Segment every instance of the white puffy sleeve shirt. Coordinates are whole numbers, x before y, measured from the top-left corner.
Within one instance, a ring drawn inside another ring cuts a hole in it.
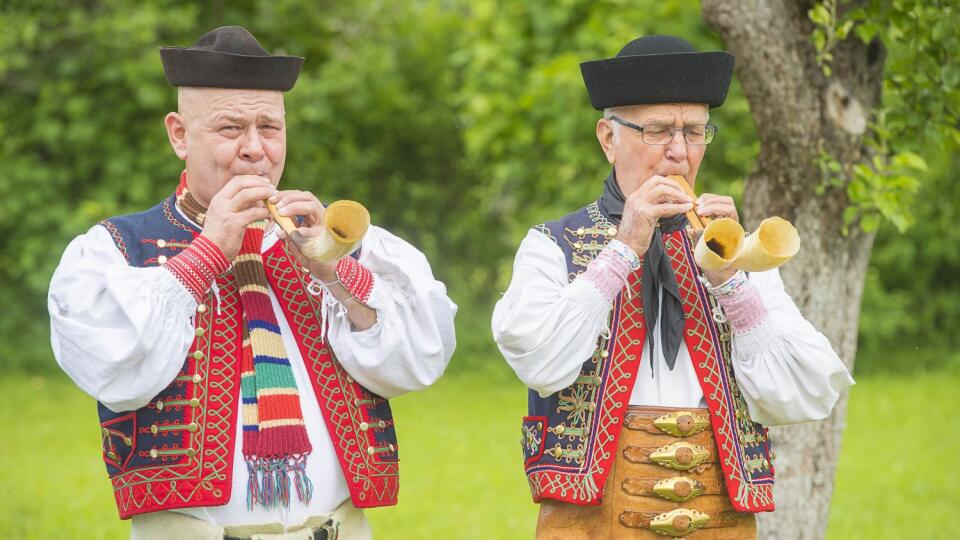
[[[142,268],[129,266],[104,227],[95,226],[69,244],[52,279],[48,296],[52,346],[57,362],[80,388],[116,412],[140,408],[171,382],[180,369],[194,336],[193,318],[197,303],[185,288],[163,267]],[[371,227],[362,244],[360,263],[374,274],[374,284],[367,303],[377,311],[377,323],[365,331],[353,331],[345,314],[332,310],[327,339],[346,371],[371,391],[388,398],[428,386],[441,376],[455,348],[454,319],[456,307],[447,296],[445,286],[434,278],[425,256],[408,243],[378,227]],[[277,240],[275,233],[266,234],[262,250],[266,251]],[[278,320],[284,317],[275,302]]]
[[[536,230],[531,230],[523,240],[515,259],[510,286],[495,308],[492,323],[494,339],[506,360],[527,386],[546,397],[574,383],[583,363],[594,350],[599,336],[607,327],[611,304],[589,281],[579,278],[569,282],[563,251],[551,239]],[[781,425],[822,419],[829,415],[841,392],[853,384],[853,380],[826,338],[805,320],[785,290],[777,270],[749,274],[749,281],[758,291],[769,313],[763,322],[748,332],[733,334],[733,360],[737,381],[746,401],[753,420],[767,426]],[[660,340],[655,340],[652,362],[650,348],[645,346],[630,404],[682,407],[703,407],[705,401],[685,343],[681,345],[675,369],[666,368],[659,345]],[[659,336],[659,319],[653,331]]]

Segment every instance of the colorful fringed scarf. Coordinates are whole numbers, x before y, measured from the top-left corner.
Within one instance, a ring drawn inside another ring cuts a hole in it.
[[[243,429],[242,451],[249,471],[247,505],[251,510],[256,503],[268,508],[289,507],[291,475],[300,502],[308,503],[312,495],[312,484],[305,472],[306,459],[312,448],[305,429],[296,383],[282,340],[279,326],[268,295],[268,283],[263,265],[261,250],[266,222],[261,221],[251,224],[245,231],[238,256],[233,261],[233,273],[239,288],[244,321],[241,366],[241,386]],[[184,172],[177,194],[178,205],[188,217],[202,225],[206,210],[186,189]]]

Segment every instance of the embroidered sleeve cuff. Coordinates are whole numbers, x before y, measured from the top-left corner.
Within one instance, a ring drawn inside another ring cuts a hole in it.
[[[229,268],[230,263],[220,249],[203,235],[196,237],[190,246],[177,255],[169,259],[164,266],[191,294],[199,303],[204,296],[217,276],[225,272]]]
[[[351,257],[345,257],[338,262],[336,270],[337,276],[342,285],[361,303],[367,303],[374,284],[374,277],[372,273],[357,261]]]
[[[751,331],[761,324],[768,316],[768,311],[757,289],[748,281],[744,281],[736,290],[725,295],[718,295],[718,300],[723,309],[728,321],[736,333],[742,333]]]
[[[628,275],[636,268],[632,264],[616,251],[608,246],[600,252],[596,258],[590,264],[581,277],[593,284],[608,301],[612,303],[622,288],[628,284]]]

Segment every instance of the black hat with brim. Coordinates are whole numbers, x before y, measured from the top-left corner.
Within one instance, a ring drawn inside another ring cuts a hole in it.
[[[287,91],[294,87],[304,61],[303,57],[270,55],[249,31],[239,26],[218,27],[205,34],[189,48],[171,47],[161,47],[160,52],[166,78],[171,85],[178,87],[183,86]]]
[[[734,63],[733,55],[724,51],[699,52],[685,40],[676,37],[654,35],[636,39],[627,44],[614,58],[583,62],[580,66],[582,75],[593,107],[599,110],[612,107],[664,103],[704,103],[712,107],[719,107],[725,101],[732,75]]]

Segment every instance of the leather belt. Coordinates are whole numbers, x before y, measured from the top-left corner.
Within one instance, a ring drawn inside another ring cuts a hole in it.
[[[707,409],[694,408],[636,407],[631,406],[625,415],[614,464],[609,474],[601,507],[578,507],[565,503],[552,502],[542,507],[538,524],[538,539],[632,538],[639,539],[686,536],[699,529],[711,529],[692,536],[703,539],[754,538],[757,531],[753,514],[736,512],[729,497]]]
[[[322,525],[314,527],[300,529],[284,533],[266,534],[257,534],[247,537],[240,537],[224,535],[224,540],[337,540],[338,534],[338,528],[336,523],[332,519]]]

